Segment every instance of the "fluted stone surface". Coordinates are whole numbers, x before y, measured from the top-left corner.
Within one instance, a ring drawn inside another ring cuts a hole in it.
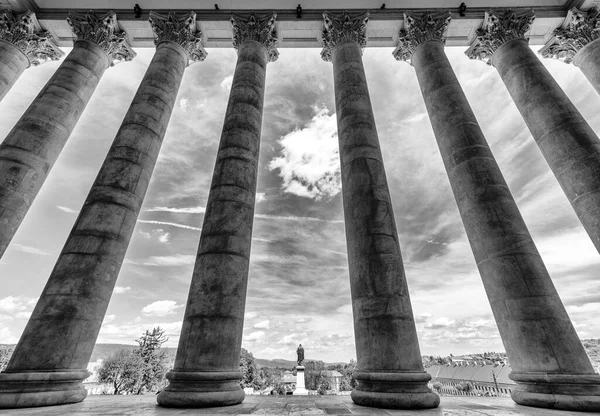
[[[70,14],[69,21],[78,38],[72,50],[5,139],[0,145],[0,229],[0,257],[3,255],[68,139],[106,69],[113,64],[113,60],[130,60],[135,55],[128,47],[124,39],[124,32],[118,32],[115,13],[109,13],[101,19],[91,12],[87,14]]]
[[[158,405],[172,407],[206,407],[231,405],[243,402],[244,394],[239,385],[241,374],[239,368],[251,244],[265,84],[267,62],[278,57],[274,48],[275,30],[275,13],[271,18],[259,19],[251,14],[249,19],[234,17],[234,46],[239,51],[208,200],[174,368],[167,376],[170,383],[158,396]]]
[[[366,16],[353,18],[348,15],[338,16],[325,14],[325,25],[323,58],[333,62],[335,96],[341,165],[342,189],[357,358],[357,371],[355,375],[359,385],[352,393],[353,402],[366,406],[415,409],[437,407],[440,398],[426,386],[430,376],[423,369],[413,314],[398,239],[395,221],[362,59],[361,41],[366,25]]]

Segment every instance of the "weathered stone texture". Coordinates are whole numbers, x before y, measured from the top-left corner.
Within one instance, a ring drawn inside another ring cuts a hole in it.
[[[160,43],[121,126],[36,307],[18,344],[6,371],[10,373],[24,373],[30,371],[43,371],[80,372],[87,367],[95,343],[134,228],[175,102],[184,71],[188,63],[188,55],[180,46],[172,42]],[[29,406],[40,406],[51,387],[46,386],[46,391],[38,391],[33,398],[21,397],[20,403],[28,402]],[[81,388],[82,377],[71,385],[70,390]],[[9,383],[0,376],[0,391]],[[0,406],[10,399],[0,394]]]
[[[600,140],[537,57],[524,39],[517,39],[508,42],[500,47],[492,57],[493,64],[498,71],[509,92],[550,167],[595,246],[600,252]]]
[[[87,104],[104,72],[110,65],[108,57],[99,47],[89,41],[77,41],[73,49],[4,140],[0,146],[0,226],[2,230],[0,237],[0,256],[3,254],[45,180]]]
[[[331,52],[334,74],[334,82],[340,152],[344,210],[358,367],[360,371],[355,374],[360,386],[351,394],[355,403],[377,407],[420,408],[437,407],[440,398],[426,387],[426,382],[431,378],[423,369],[409,294],[400,251],[394,215],[362,61],[361,45],[353,41],[345,41],[334,46]]]
[[[592,42],[582,47],[574,57],[573,62],[579,68],[600,95],[600,39],[597,39]]]
[[[594,373],[591,365],[504,179],[443,49],[440,42],[427,42],[416,51],[412,59],[432,125],[457,203],[500,333],[514,372],[521,373],[568,372],[586,374]]]
[[[29,60],[25,54],[20,51],[17,47],[5,41],[0,40],[0,100],[2,100],[20,76],[30,65]]]
[[[239,357],[241,348],[256,188],[266,70],[269,57],[266,46],[254,40],[248,40],[239,44],[237,61],[211,186],[179,344],[174,369],[167,376],[171,383],[158,397],[159,405],[175,407],[203,407],[229,405],[242,402],[244,394],[240,387]]]

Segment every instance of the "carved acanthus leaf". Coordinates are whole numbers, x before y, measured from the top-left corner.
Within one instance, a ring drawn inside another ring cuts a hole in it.
[[[155,43],[157,45],[162,42],[169,41],[179,44],[186,52],[190,63],[202,61],[206,58],[207,54],[202,44],[203,37],[202,32],[196,29],[196,15],[193,11],[179,16],[172,11],[165,15],[154,12],[150,12],[149,21],[156,36]]]
[[[535,17],[533,10],[519,13],[509,9],[500,14],[494,11],[486,12],[482,27],[476,31],[476,39],[473,44],[469,47],[465,53],[470,59],[479,59],[491,66],[491,57],[499,47],[508,42],[515,39],[524,39],[524,35],[529,29]]]
[[[67,20],[78,40],[85,40],[95,44],[103,50],[110,57],[112,66],[116,62],[130,61],[137,55],[130,46],[127,41],[127,35],[125,31],[121,30],[115,13],[111,11],[100,17],[94,12],[90,11],[86,13],[72,12],[68,14]]]
[[[322,34],[323,49],[321,53],[322,59],[329,62],[332,60],[332,53],[336,46],[345,42],[356,42],[362,48],[366,48],[367,40],[366,30],[369,17],[368,12],[353,16],[346,11],[340,14],[335,14],[328,12],[323,13],[324,23]]]
[[[571,63],[575,55],[582,47],[595,40],[600,38],[600,10],[597,8],[593,8],[586,12],[581,11],[576,8],[572,8],[569,12],[562,26],[554,31],[552,39],[539,51],[546,58],[550,57],[558,59],[566,63]]]
[[[278,34],[276,26],[276,13],[274,12],[269,16],[257,17],[253,11],[249,16],[236,15],[232,15],[231,20],[233,36],[233,45],[236,51],[241,44],[247,41],[255,41],[264,45],[267,50],[269,63],[278,60],[279,53],[275,46],[278,39]]]
[[[55,61],[61,58],[64,54],[53,41],[51,34],[47,31],[42,29],[37,20],[34,13],[29,11],[16,16],[12,10],[5,10],[0,16],[0,40],[13,44],[23,52],[28,58],[31,64],[35,66],[48,61]]]
[[[413,54],[418,47],[425,42],[430,41],[438,41],[445,44],[444,33],[451,21],[451,14],[449,11],[440,15],[435,16],[430,11],[426,11],[421,17],[404,14],[404,28],[399,31],[399,38],[397,46],[393,53],[394,59],[410,62]]]

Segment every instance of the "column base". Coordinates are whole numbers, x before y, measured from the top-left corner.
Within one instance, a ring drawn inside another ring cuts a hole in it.
[[[518,404],[526,406],[564,410],[596,412],[600,411],[600,375],[596,374],[524,373],[512,373],[508,376],[518,384],[511,394],[512,399]]]
[[[241,379],[241,373],[237,371],[229,372],[196,372],[170,371],[166,376],[170,383],[165,389],[158,394],[157,399],[158,404],[164,407],[195,408],[229,406],[242,403],[245,397],[245,394],[238,384]]]
[[[92,373],[86,370],[73,370],[71,371],[37,372],[20,372],[16,373],[4,372],[0,373],[0,408],[23,408],[58,405],[76,403],[83,401],[87,395],[87,391],[81,383]]]
[[[359,386],[351,392],[351,397],[354,402],[359,405],[380,408],[413,409],[419,409],[436,408],[440,402],[439,396],[433,392],[427,387],[427,383],[432,377],[426,372],[381,373],[369,372],[357,372],[355,376]]]

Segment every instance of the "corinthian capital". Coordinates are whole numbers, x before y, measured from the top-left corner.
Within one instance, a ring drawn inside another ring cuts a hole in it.
[[[420,45],[428,41],[437,41],[445,44],[444,34],[451,20],[451,14],[449,11],[436,16],[427,10],[421,17],[404,14],[404,28],[399,31],[399,38],[397,46],[393,53],[394,59],[410,62],[413,54]]]
[[[31,64],[35,66],[51,60],[55,61],[61,58],[64,54],[53,41],[50,33],[42,29],[37,20],[34,13],[30,11],[17,15],[11,10],[5,10],[0,16],[0,39],[13,45],[20,49],[28,58]]]
[[[233,43],[234,49],[238,50],[239,46],[246,41],[255,41],[261,43],[267,49],[269,62],[273,62],[278,59],[279,53],[276,48],[276,43],[278,38],[278,34],[276,26],[276,13],[274,12],[270,15],[257,18],[253,11],[249,16],[236,15],[232,15],[231,20],[233,35]]]
[[[486,12],[482,26],[476,33],[476,39],[473,44],[469,47],[465,53],[470,59],[479,59],[491,65],[491,57],[499,47],[511,40],[518,39],[524,39],[524,35],[529,29],[535,17],[533,10],[518,13],[509,9],[502,13],[498,13],[493,10]]]
[[[202,32],[196,29],[196,15],[193,11],[179,16],[172,11],[165,15],[154,12],[150,13],[149,21],[156,36],[155,43],[157,45],[162,42],[174,42],[180,45],[186,52],[190,63],[202,61],[206,58],[207,54],[202,44],[203,37]]]
[[[115,61],[119,62],[132,60],[136,55],[127,42],[127,35],[125,31],[121,30],[115,13],[111,11],[100,17],[92,10],[86,13],[74,12],[69,12],[67,20],[78,40],[85,40],[95,44],[108,54],[112,66]]]
[[[571,63],[576,53],[584,46],[600,37],[600,23],[599,18],[600,12],[598,8],[593,8],[586,12],[581,11],[576,8],[572,8],[568,13],[561,27],[555,30],[551,39],[539,52],[544,57],[550,57],[558,59],[566,63]]]
[[[369,18],[369,13],[367,12],[352,17],[346,10],[340,14],[335,14],[328,12],[323,13],[324,23],[324,27],[322,33],[323,49],[321,53],[322,60],[331,62],[333,49],[339,44],[346,42],[356,42],[362,48],[366,47],[367,40],[366,29]]]

